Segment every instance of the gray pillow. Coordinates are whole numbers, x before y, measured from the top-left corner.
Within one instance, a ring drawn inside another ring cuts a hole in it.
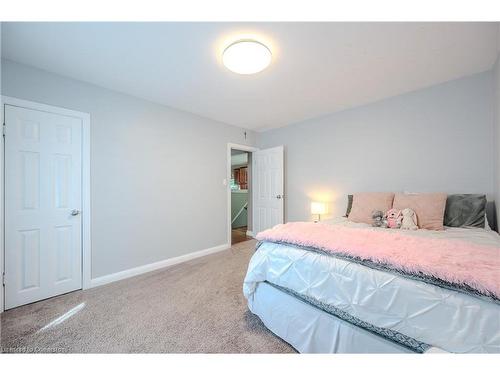
[[[350,212],[352,208],[353,199],[353,195],[348,195],[348,203],[346,211],[345,217],[348,217]]]
[[[447,199],[444,218],[444,225],[451,227],[477,227],[484,228],[485,226],[486,200],[486,195],[476,194],[454,194],[448,196]]]

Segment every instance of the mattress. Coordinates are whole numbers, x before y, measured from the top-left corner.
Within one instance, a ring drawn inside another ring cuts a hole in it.
[[[244,294],[250,301],[259,283],[267,282],[304,297],[317,306],[329,306],[369,325],[391,332],[399,333],[429,346],[456,353],[500,353],[500,306],[495,302],[460,292],[447,289],[420,281],[409,279],[401,275],[385,271],[369,268],[360,264],[283,244],[264,242],[252,257],[244,283]],[[483,229],[447,228],[441,232],[424,230],[408,231],[408,235],[455,238],[479,244],[500,246],[500,238],[495,232]],[[361,226],[344,220],[335,220],[332,225]],[[372,230],[388,230],[374,228]]]

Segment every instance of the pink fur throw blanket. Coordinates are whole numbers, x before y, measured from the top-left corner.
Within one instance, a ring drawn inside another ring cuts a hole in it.
[[[354,228],[318,223],[293,222],[279,225],[257,234],[257,240],[279,243],[283,243],[316,250],[346,258],[356,260],[363,264],[383,266],[378,268],[394,270],[420,279],[438,285],[490,297],[498,302],[500,295],[500,248],[489,246],[482,246],[459,240],[417,237],[394,231],[378,231],[370,229]]]

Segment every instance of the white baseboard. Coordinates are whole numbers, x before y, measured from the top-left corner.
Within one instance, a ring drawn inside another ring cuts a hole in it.
[[[246,235],[249,236],[253,238],[254,236],[252,231],[248,231],[247,230]]]
[[[90,287],[92,288],[128,278],[177,264],[228,249],[231,245],[225,244],[180,256],[153,263],[148,264],[130,269],[92,279]]]

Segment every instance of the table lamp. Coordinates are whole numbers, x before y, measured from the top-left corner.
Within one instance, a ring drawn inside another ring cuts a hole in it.
[[[318,215],[318,219],[314,221],[316,222],[320,221],[321,217],[322,214],[326,214],[327,212],[327,208],[326,203],[322,202],[311,202],[311,214],[316,215]]]

